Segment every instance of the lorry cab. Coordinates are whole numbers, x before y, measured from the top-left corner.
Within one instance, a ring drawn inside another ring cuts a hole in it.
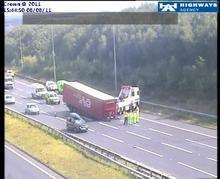
[[[5,80],[5,88],[8,89],[13,89],[14,87],[14,80],[12,76],[8,75],[6,75]]]
[[[133,86],[134,87],[130,86],[122,86],[120,91],[119,96],[117,100],[117,106],[119,115],[120,114],[130,109],[132,109],[138,107],[140,102],[140,94],[139,87]]]
[[[43,99],[45,96],[47,92],[46,87],[45,89],[44,85],[38,83],[34,83],[33,85],[32,83],[32,89],[31,94],[32,98],[37,99]]]
[[[85,121],[81,116],[76,113],[70,113],[70,115],[67,119],[66,124],[67,130],[77,132],[87,132],[88,130],[88,126],[87,126]]]

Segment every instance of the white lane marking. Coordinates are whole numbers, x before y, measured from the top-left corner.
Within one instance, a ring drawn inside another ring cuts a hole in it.
[[[213,149],[217,149],[217,147],[211,146],[210,145],[199,142],[188,139],[185,139],[185,140],[190,142],[199,144]]]
[[[217,137],[206,134],[205,134],[198,132],[187,129],[182,128],[175,126],[160,122],[148,119],[144,118],[141,118],[141,119],[155,123],[163,125],[174,128],[185,131],[197,134],[212,138],[217,139]]]
[[[16,103],[21,104],[23,103],[16,101]]]
[[[202,170],[191,166],[183,163],[181,162],[179,162],[177,163],[186,167],[190,168],[203,173],[211,176],[217,178],[217,176],[208,172]]]
[[[165,135],[172,136],[174,135],[164,132],[160,131],[155,129],[149,128],[149,130],[160,133]]]
[[[31,100],[37,103],[39,103],[39,101],[37,100],[33,100],[33,99]]]
[[[48,105],[49,104],[45,105],[49,107],[52,109],[54,109],[54,106]]]
[[[188,150],[178,147],[174,146],[170,144],[164,143],[162,141],[162,144],[170,147],[173,148],[186,152],[192,154],[192,152]]]
[[[8,146],[5,144],[5,147],[12,152],[27,162],[38,169],[42,172],[49,176],[50,178],[57,179],[55,178],[57,177],[53,176],[43,169],[41,168],[37,165],[31,161],[20,154],[13,149]]]
[[[66,122],[66,119],[59,117],[54,117],[62,121]]]
[[[29,87],[30,85],[27,84],[19,81],[16,81],[16,82]]]
[[[138,134],[128,131],[126,131],[126,132],[135,136],[149,140],[151,139],[149,138]]]
[[[163,155],[158,154],[154,152],[147,150],[137,146],[133,146],[133,147],[144,151],[152,154],[160,157],[163,157]]]
[[[88,129],[89,131],[93,132],[96,131],[92,129]]]
[[[141,125],[135,124],[133,125],[139,127]]]
[[[100,124],[104,126],[105,126],[115,129],[120,129],[114,126],[109,125],[101,122],[97,122]]]
[[[117,139],[108,135],[102,134],[102,135],[111,139],[117,141],[121,143],[124,143],[124,141]]]
[[[44,111],[41,112],[44,114],[50,115],[50,114]]]
[[[213,160],[211,161],[217,162],[217,160],[212,158],[207,157],[208,160]]]
[[[19,97],[26,98],[26,96],[20,95],[18,96],[21,96]]]

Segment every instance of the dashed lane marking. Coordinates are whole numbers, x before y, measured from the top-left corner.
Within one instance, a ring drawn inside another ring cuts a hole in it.
[[[174,146],[170,144],[164,143],[162,141],[162,144],[170,147],[173,148],[186,152],[192,154],[192,152],[188,150],[178,147]]]
[[[146,152],[150,153],[159,157],[163,157],[164,156],[159,154],[148,150],[137,146],[133,146],[133,147],[141,150]]]
[[[158,133],[170,136],[172,136],[174,135],[164,132],[154,129],[150,128],[148,129],[154,132],[158,132]]]
[[[124,143],[124,141],[120,140],[105,134],[101,134],[104,136],[113,140],[117,141],[121,143]]]
[[[218,148],[207,144],[206,144],[199,142],[188,139],[185,139],[185,140],[190,142],[199,144],[213,149],[217,149]]]
[[[203,173],[213,177],[217,178],[217,176],[208,172],[202,170],[195,167],[193,167],[184,163],[180,162],[177,163],[179,164],[192,169]]]
[[[138,134],[128,131],[126,131],[126,132],[135,136],[149,140],[151,139],[149,138]]]
[[[89,128],[88,130],[92,132],[96,131],[94,130]]]
[[[210,158],[208,157],[207,159],[212,161],[217,162],[217,160],[212,158]]]
[[[115,129],[120,129],[114,126],[109,125],[101,122],[97,122],[100,124],[104,126],[105,126]]]
[[[182,128],[175,126],[164,123],[161,122],[148,119],[142,117],[141,119],[146,120],[144,121],[148,121],[159,124],[170,127],[185,131],[200,135],[201,135],[212,138],[217,139],[217,137],[202,133],[194,131],[187,129]]]

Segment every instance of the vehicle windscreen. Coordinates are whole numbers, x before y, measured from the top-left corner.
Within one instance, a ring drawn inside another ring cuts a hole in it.
[[[34,105],[29,105],[28,108],[36,108],[38,106]]]
[[[5,82],[13,82],[13,79],[11,78],[7,78],[6,77]]]

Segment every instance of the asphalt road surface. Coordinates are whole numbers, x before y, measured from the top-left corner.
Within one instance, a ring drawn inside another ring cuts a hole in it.
[[[134,125],[124,126],[122,120],[114,120],[110,122],[96,121],[88,122],[89,129],[88,133],[74,134],[86,140],[106,148],[121,155],[144,164],[151,167],[164,172],[181,179],[200,179],[217,178],[217,131],[183,123],[166,119],[158,119],[158,116],[147,114],[141,114],[141,119],[139,123]],[[16,77],[15,82],[15,88],[6,92],[15,96],[16,100],[16,104],[12,105],[6,105],[11,109],[13,109],[19,112],[24,112],[25,104],[32,101],[38,103],[40,110],[40,116],[33,116],[36,120],[41,121],[59,130],[65,131],[65,118],[68,114],[68,108],[62,103],[59,105],[47,105],[44,100],[31,100],[30,89],[31,82]]]
[[[59,175],[44,165],[30,157],[30,156],[26,154],[14,147],[7,143],[5,143],[5,179],[53,179],[63,179],[63,177]]]

